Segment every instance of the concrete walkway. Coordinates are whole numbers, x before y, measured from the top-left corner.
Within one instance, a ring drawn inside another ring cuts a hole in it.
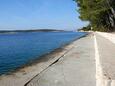
[[[102,70],[102,75],[101,79],[103,79],[101,81],[103,85],[104,86],[115,86],[115,44],[111,42],[111,41],[100,35],[96,33],[96,35],[95,33],[96,37],[98,48],[99,53],[100,63]]]
[[[115,35],[110,33],[106,33],[109,35],[107,35],[100,32],[99,33],[91,34],[76,41],[71,44],[66,48],[63,49],[63,52],[56,54],[56,58],[53,54],[52,59],[51,59],[32,66],[33,67],[26,68],[25,71],[20,73],[20,72],[13,75],[2,77],[4,78],[0,78],[0,86],[24,86],[25,83],[25,86],[115,86],[115,42],[113,36],[115,37]],[[35,77],[32,79],[30,78]],[[50,57],[49,57],[47,58],[52,58]]]
[[[89,36],[82,38],[77,41],[74,42],[73,45],[74,43],[74,48],[73,48],[61,58],[60,59],[60,60],[52,65],[44,71],[31,80],[30,82],[25,85],[28,86],[96,86],[95,69],[96,69],[95,66],[95,54],[94,43],[94,39],[92,35],[89,35]]]

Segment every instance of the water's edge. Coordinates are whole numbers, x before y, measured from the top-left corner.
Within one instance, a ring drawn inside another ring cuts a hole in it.
[[[42,62],[50,60],[50,59],[55,57],[58,53],[62,52],[65,48],[66,47],[70,45],[75,41],[79,40],[79,39],[88,35],[89,34],[91,33],[87,33],[85,34],[84,35],[80,37],[75,39],[72,41],[56,49],[55,49],[52,51],[40,56],[39,58],[35,59],[30,62],[29,62],[22,66],[17,68],[18,69],[16,69],[5,74],[0,75],[0,76],[13,75],[13,74],[18,72],[21,71],[21,70],[27,68],[25,67],[33,66]]]

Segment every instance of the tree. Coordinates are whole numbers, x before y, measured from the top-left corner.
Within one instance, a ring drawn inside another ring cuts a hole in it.
[[[77,5],[79,6],[79,10],[78,11],[80,14],[80,19],[84,21],[89,21],[91,25],[94,29],[94,30],[105,31],[113,31],[115,26],[115,14],[114,7],[115,9],[115,4],[114,0],[73,0],[76,1]]]

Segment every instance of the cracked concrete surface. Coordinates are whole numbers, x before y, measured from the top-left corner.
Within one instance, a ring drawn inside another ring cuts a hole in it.
[[[51,66],[40,74],[38,75],[34,78],[28,83],[27,82],[26,86],[96,86],[95,69],[96,69],[95,66],[95,61],[94,52],[95,54],[94,47],[94,42],[93,37],[94,36],[90,35],[89,36],[82,38],[79,40],[75,42],[74,43],[74,47],[67,53],[61,58],[60,59],[59,61]]]

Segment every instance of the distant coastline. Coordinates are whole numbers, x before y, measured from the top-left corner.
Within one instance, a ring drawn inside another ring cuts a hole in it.
[[[64,30],[57,30],[53,29],[55,30],[51,29],[35,29],[33,30],[0,30],[0,33],[10,33],[23,32],[64,32]]]

